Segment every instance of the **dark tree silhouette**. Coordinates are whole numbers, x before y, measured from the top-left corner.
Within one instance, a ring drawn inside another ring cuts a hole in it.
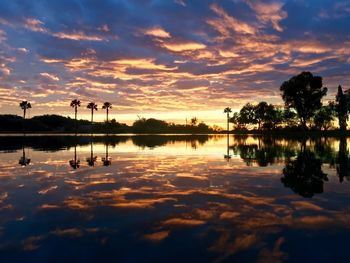
[[[227,150],[226,155],[225,153],[224,158],[228,160],[232,158],[231,157],[229,150],[230,150],[230,143],[229,136],[230,136],[228,132],[227,134],[227,142],[226,146]]]
[[[337,115],[339,122],[340,130],[345,131],[347,128],[347,122],[349,118],[348,114],[349,110],[349,99],[347,95],[343,93],[342,87],[339,84],[338,89],[338,91],[336,97],[336,109]]]
[[[109,144],[108,146],[108,141],[107,141],[105,145],[106,153],[105,151],[105,156],[106,157],[102,158],[102,161],[104,166],[108,166],[111,165],[111,160],[109,156],[108,150]],[[108,140],[108,136],[107,139]]]
[[[241,159],[245,162],[247,166],[251,166],[255,163],[257,163],[260,167],[264,167],[270,165],[274,163],[276,156],[277,158],[279,154],[278,149],[274,145],[270,146],[265,146],[263,147],[256,144],[249,145],[247,144],[242,143],[240,144],[236,144],[231,147],[235,153],[239,153]]]
[[[227,115],[227,132],[229,132],[229,128],[230,114],[232,111],[230,107],[226,107],[224,110],[224,113],[228,114]]]
[[[282,93],[282,97],[285,103],[288,108],[292,108],[296,110],[302,126],[305,129],[307,129],[307,121],[312,117],[313,117],[316,111],[322,107],[321,99],[327,94],[327,88],[323,87],[322,77],[318,76],[313,76],[313,74],[309,72],[303,72],[298,75],[293,77],[289,80],[284,82],[281,86],[280,89]]]
[[[198,119],[196,117],[192,117],[194,118],[191,118],[190,123],[192,126],[196,126],[198,122]]]
[[[77,119],[77,111],[79,106],[80,108],[81,104],[80,100],[75,99],[71,101],[70,106],[74,108],[75,118],[75,122]]]
[[[103,107],[102,105],[102,109],[105,109],[106,111],[106,122],[108,123],[109,110],[112,109],[112,104],[109,102],[104,102]]]
[[[297,114],[292,110],[288,108],[287,108],[283,111],[282,118],[283,122],[288,126],[291,127],[296,126],[298,125],[298,121]]]
[[[339,177],[339,181],[342,182],[343,182],[344,178],[350,179],[350,163],[349,152],[347,149],[347,138],[343,136],[340,139],[338,155],[336,159],[336,167],[337,173]]]
[[[98,109],[97,104],[93,102],[90,102],[87,106],[87,108],[91,110],[91,123],[93,123],[93,119],[94,111],[97,111]]]
[[[236,129],[240,130],[244,127],[243,126],[241,122],[240,113],[238,112],[234,112],[232,117],[231,117],[229,121],[234,124],[234,129]]]
[[[90,157],[86,158],[86,160],[89,166],[94,166],[97,159],[97,156],[94,156],[93,149],[93,140],[91,136],[90,143]]]
[[[240,111],[239,116],[239,120],[241,125],[253,125],[257,124],[257,121],[255,115],[255,106],[249,103],[245,104]]]
[[[28,109],[32,108],[31,104],[27,101],[22,101],[19,105],[20,107],[23,111],[23,119],[27,118],[26,117],[26,113],[27,109]]]
[[[70,166],[74,169],[76,169],[80,167],[80,161],[77,157],[77,146],[75,143],[74,148],[74,157],[73,159],[69,161]]]
[[[332,123],[334,119],[335,111],[335,107],[333,103],[329,103],[328,105],[324,106],[323,106],[318,110],[316,112],[314,118],[314,123],[316,128],[322,130],[320,129],[326,130],[330,129],[332,127]]]
[[[285,187],[289,187],[296,193],[304,197],[312,197],[316,193],[323,193],[323,189],[324,181],[328,181],[327,174],[323,173],[322,168],[322,161],[316,157],[314,153],[308,150],[304,150],[299,153],[296,159],[287,161],[285,168],[283,170],[283,176],[281,180]]]
[[[264,123],[266,121],[268,112],[269,110],[269,106],[265,101],[258,103],[254,108],[255,119],[258,125],[258,129],[260,129],[263,122]]]
[[[20,159],[19,160],[19,164],[22,166],[26,166],[30,164],[31,160],[32,159],[27,158],[25,152],[25,148],[23,144],[22,151],[22,155]]]
[[[264,123],[263,128],[268,129],[276,129],[278,125],[280,125],[284,120],[284,111],[275,107],[274,105],[270,104],[269,103],[267,110],[265,119]]]
[[[276,109],[274,105],[266,103],[267,102],[261,102],[256,105],[254,109],[255,119],[258,125],[258,129],[260,130],[261,128],[268,129],[274,129],[279,124],[283,121],[283,119],[282,115],[283,115],[282,111]]]

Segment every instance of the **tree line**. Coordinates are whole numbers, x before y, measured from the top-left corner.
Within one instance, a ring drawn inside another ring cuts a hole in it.
[[[263,130],[288,129],[317,130],[327,130],[336,128],[334,124],[337,119],[339,123],[339,129],[343,131],[347,130],[347,124],[350,108],[350,95],[348,90],[344,92],[340,84],[334,101],[331,101],[324,105],[321,100],[327,95],[327,88],[323,86],[322,76],[315,76],[310,72],[303,72],[298,75],[291,78],[280,86],[281,95],[284,102],[284,107],[280,107],[263,101],[257,104],[247,103],[237,112],[230,116],[232,109],[228,107],[223,110],[227,115],[227,125],[232,122],[235,130],[250,130],[254,129]],[[229,125],[226,129],[229,130]]]
[[[6,115],[0,116],[0,122],[4,128],[2,130],[0,126],[0,131],[19,131],[20,126],[22,130],[35,132],[40,131],[73,132],[73,131],[82,132],[89,132],[132,133],[215,133],[221,130],[218,126],[211,127],[201,121],[201,122],[195,117],[191,118],[189,122],[184,125],[151,118],[148,119],[139,117],[131,126],[117,122],[115,119],[109,120],[109,112],[112,108],[112,104],[109,102],[103,102],[102,109],[106,111],[106,120],[104,123],[94,122],[94,112],[98,110],[98,105],[94,102],[89,102],[86,107],[91,111],[91,122],[77,119],[78,110],[82,104],[80,100],[76,99],[71,101],[70,105],[74,110],[74,120],[58,115],[49,115],[35,116],[29,120],[25,118],[27,110],[32,108],[31,102],[26,101],[22,101],[19,105],[23,112],[23,117],[20,121],[20,117],[12,115]]]

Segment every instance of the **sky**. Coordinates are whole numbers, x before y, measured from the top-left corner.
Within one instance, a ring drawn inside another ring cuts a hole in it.
[[[109,117],[129,124],[140,117],[151,117],[179,123],[196,116],[199,120],[212,124],[223,125],[226,117],[222,110],[227,106],[237,110],[246,103],[262,101],[282,105],[279,88],[282,82],[303,71],[310,71],[314,74],[322,76],[324,85],[329,89],[327,99],[333,99],[337,87],[340,83],[346,90],[350,86],[350,1],[318,0],[275,0],[271,1],[255,0],[102,0],[0,0],[0,114],[22,114],[18,105],[21,100],[29,100],[33,106],[29,115],[58,114],[74,117],[73,109],[69,106],[71,100],[78,98],[83,103],[78,112],[78,118],[89,118],[88,102],[93,101],[100,105],[94,120],[104,120],[105,114],[101,107],[103,102],[108,101],[114,105]]]

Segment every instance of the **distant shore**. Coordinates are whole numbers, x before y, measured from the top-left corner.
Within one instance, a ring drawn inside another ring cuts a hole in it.
[[[97,135],[101,134],[118,135],[154,135],[158,134],[163,135],[203,135],[220,134],[247,135],[282,137],[317,137],[321,136],[328,137],[339,137],[343,136],[350,137],[350,131],[342,131],[338,129],[323,130],[315,129],[310,129],[306,130],[301,127],[280,127],[273,129],[235,129],[227,131],[215,126],[211,127],[203,122],[187,124],[179,124],[169,123],[162,120],[152,119],[146,119],[142,118],[135,121],[132,125],[128,125],[112,120],[109,122],[90,122],[86,120],[76,120],[58,115],[48,115],[36,116],[30,119],[25,119],[15,115],[0,115],[0,134],[4,135],[9,134],[19,135],[24,133],[29,134],[66,135],[75,134],[88,135],[92,134]]]
[[[344,137],[350,137],[350,131],[331,130],[325,131],[310,130],[306,131],[290,131],[286,130],[266,131],[253,130],[243,131],[237,131],[233,130],[228,132],[226,131],[203,133],[170,132],[142,132],[138,133],[132,132],[115,132],[117,133],[109,132],[77,132],[79,133],[72,132],[50,131],[0,131],[0,136],[10,135],[16,136],[20,136],[24,134],[27,136],[37,136],[41,135],[48,136],[87,136],[91,135],[96,136],[156,136],[196,136],[217,135],[221,135],[223,136],[228,134],[232,135],[241,136],[248,136],[281,137]]]

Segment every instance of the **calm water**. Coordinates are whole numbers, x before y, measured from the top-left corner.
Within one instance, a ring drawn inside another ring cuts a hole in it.
[[[232,262],[333,262],[350,259],[349,245],[350,237],[350,162],[349,152],[350,140],[343,139],[321,138],[305,140],[230,136],[228,142],[226,136],[64,136],[28,136],[0,137],[0,262]]]

